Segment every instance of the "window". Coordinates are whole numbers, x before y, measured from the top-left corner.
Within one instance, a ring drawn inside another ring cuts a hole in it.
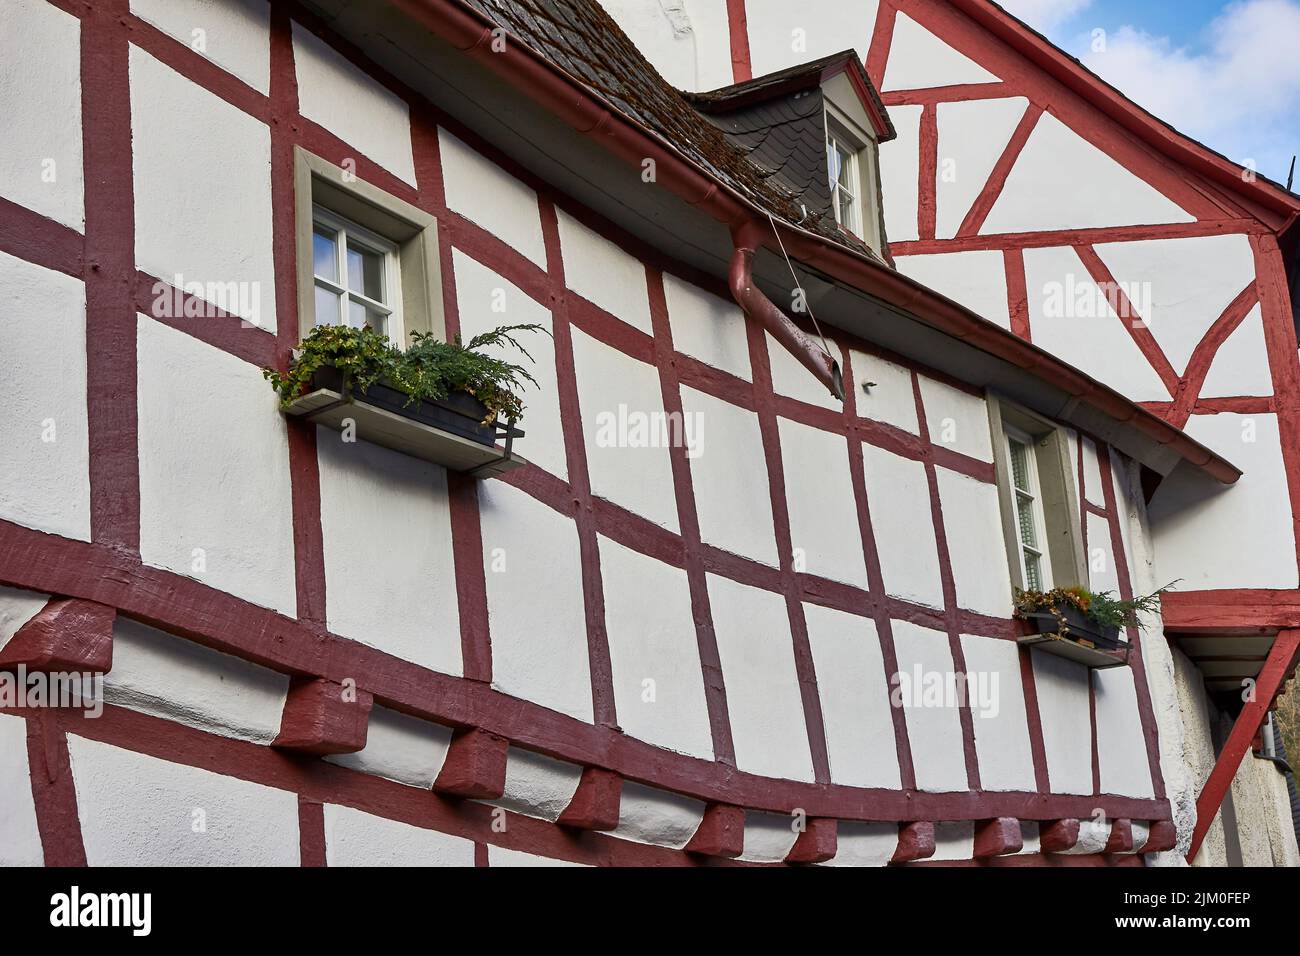
[[[312,245],[315,325],[345,324],[355,328],[368,326],[399,344],[404,341],[401,319],[399,269],[396,245],[356,224],[317,206],[314,210]]]
[[[858,194],[859,182],[857,150],[850,146],[837,131],[828,126],[827,142],[826,146],[833,209],[837,223],[857,235],[861,235],[861,218]]]
[[[1045,525],[1041,498],[1038,492],[1037,463],[1033,440],[1027,434],[1007,425],[1004,432],[1010,468],[1011,490],[1019,542],[1019,558],[1026,589],[1050,590],[1050,569],[1044,555]]]
[[[877,144],[871,134],[858,122],[828,98],[825,103],[826,158],[831,210],[840,227],[861,239],[878,252],[882,251],[883,239],[879,185]]]
[[[1010,576],[1013,586],[1024,589],[1041,590],[1089,583],[1082,540],[1079,506],[1069,441],[1065,430],[1051,421],[990,394],[988,404],[992,434],[999,439],[994,444],[994,462]]]
[[[317,325],[369,326],[399,345],[409,344],[411,333],[419,331],[445,337],[436,219],[428,213],[393,196],[301,148],[295,148],[295,221],[297,248],[298,310],[299,335],[304,337]]]

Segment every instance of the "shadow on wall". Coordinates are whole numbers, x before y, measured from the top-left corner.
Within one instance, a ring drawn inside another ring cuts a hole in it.
[[[1148,505],[1148,514],[1151,525],[1155,527],[1163,521],[1178,518],[1189,509],[1202,509],[1218,496],[1231,493],[1235,486],[1223,484],[1184,462],[1179,462],[1173,471],[1162,481]]]

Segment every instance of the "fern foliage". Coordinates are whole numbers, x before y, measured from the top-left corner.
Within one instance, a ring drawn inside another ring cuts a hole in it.
[[[530,361],[534,359],[519,340],[520,333],[550,332],[538,323],[498,327],[473,337],[466,346],[458,339],[444,342],[429,333],[413,332],[411,346],[405,350],[393,346],[386,337],[368,327],[317,326],[308,334],[286,372],[264,368],[263,373],[279,396],[284,409],[308,388],[316,371],[331,365],[343,374],[351,393],[364,393],[380,381],[407,394],[409,405],[426,399],[438,401],[455,392],[465,392],[479,400],[488,410],[482,424],[520,420],[525,407],[520,395],[525,383],[537,386],[534,376],[522,365],[497,356],[506,350],[515,349]]]

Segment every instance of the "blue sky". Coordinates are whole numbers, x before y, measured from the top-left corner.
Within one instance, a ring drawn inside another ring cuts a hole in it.
[[[999,0],[1005,6],[1137,102],[1188,135],[1277,181],[1285,181],[1291,156],[1300,151],[1300,0]]]

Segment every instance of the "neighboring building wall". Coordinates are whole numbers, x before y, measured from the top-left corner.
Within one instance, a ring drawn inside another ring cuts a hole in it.
[[[837,341],[851,401],[842,409],[730,302],[721,283],[699,283],[514,167],[480,141],[290,17],[286,6],[241,2],[213,18],[206,3],[106,3],[73,14],[38,0],[6,5],[7,37],[48,31],[51,63],[79,63],[87,127],[58,100],[75,68],[0,105],[47,115],[44,123],[19,125],[33,157],[81,140],[89,171],[33,187],[31,165],[1,199],[10,226],[0,233],[0,290],[11,303],[5,371],[17,394],[43,397],[10,424],[13,461],[49,480],[0,484],[0,580],[10,584],[0,622],[26,623],[55,592],[119,608],[105,714],[0,715],[8,760],[33,778],[4,776],[18,862],[34,862],[44,829],[46,862],[366,863],[399,850],[412,862],[693,863],[680,850],[712,801],[749,807],[747,860],[782,859],[793,840],[789,811],[844,820],[844,860],[887,862],[901,821],[939,822],[939,858],[970,858],[973,818],[1034,815],[1091,820],[1079,852],[1102,850],[1114,819],[1132,819],[1139,851],[1151,820],[1168,816],[1146,663],[1095,674],[1017,649],[983,397],[858,341]],[[467,333],[506,321],[548,325],[522,451],[540,466],[484,484],[284,419],[258,369],[283,361],[294,344],[293,145],[298,144],[438,217],[448,329]],[[270,748],[290,672],[354,681],[378,700],[366,750],[301,767]],[[1132,594],[1130,555],[1140,544],[1115,483],[1128,464],[1110,449],[1075,440],[1094,584]],[[455,725],[478,724],[511,739],[506,785],[507,831],[492,830],[492,807],[429,803]],[[593,763],[629,776],[619,830],[578,847],[553,822]],[[997,674],[1000,707],[889,707],[888,677],[914,670]],[[155,315],[155,283],[185,280],[261,282],[256,316],[193,318]],[[618,411],[686,412],[699,424],[696,449],[607,447],[599,427]],[[203,144],[220,130],[221,149],[174,156],[179,121]],[[81,201],[85,222],[41,218]],[[207,24],[206,56],[188,47],[195,24]],[[42,442],[43,419],[54,416],[61,439]],[[31,328],[57,329],[58,355]]]

